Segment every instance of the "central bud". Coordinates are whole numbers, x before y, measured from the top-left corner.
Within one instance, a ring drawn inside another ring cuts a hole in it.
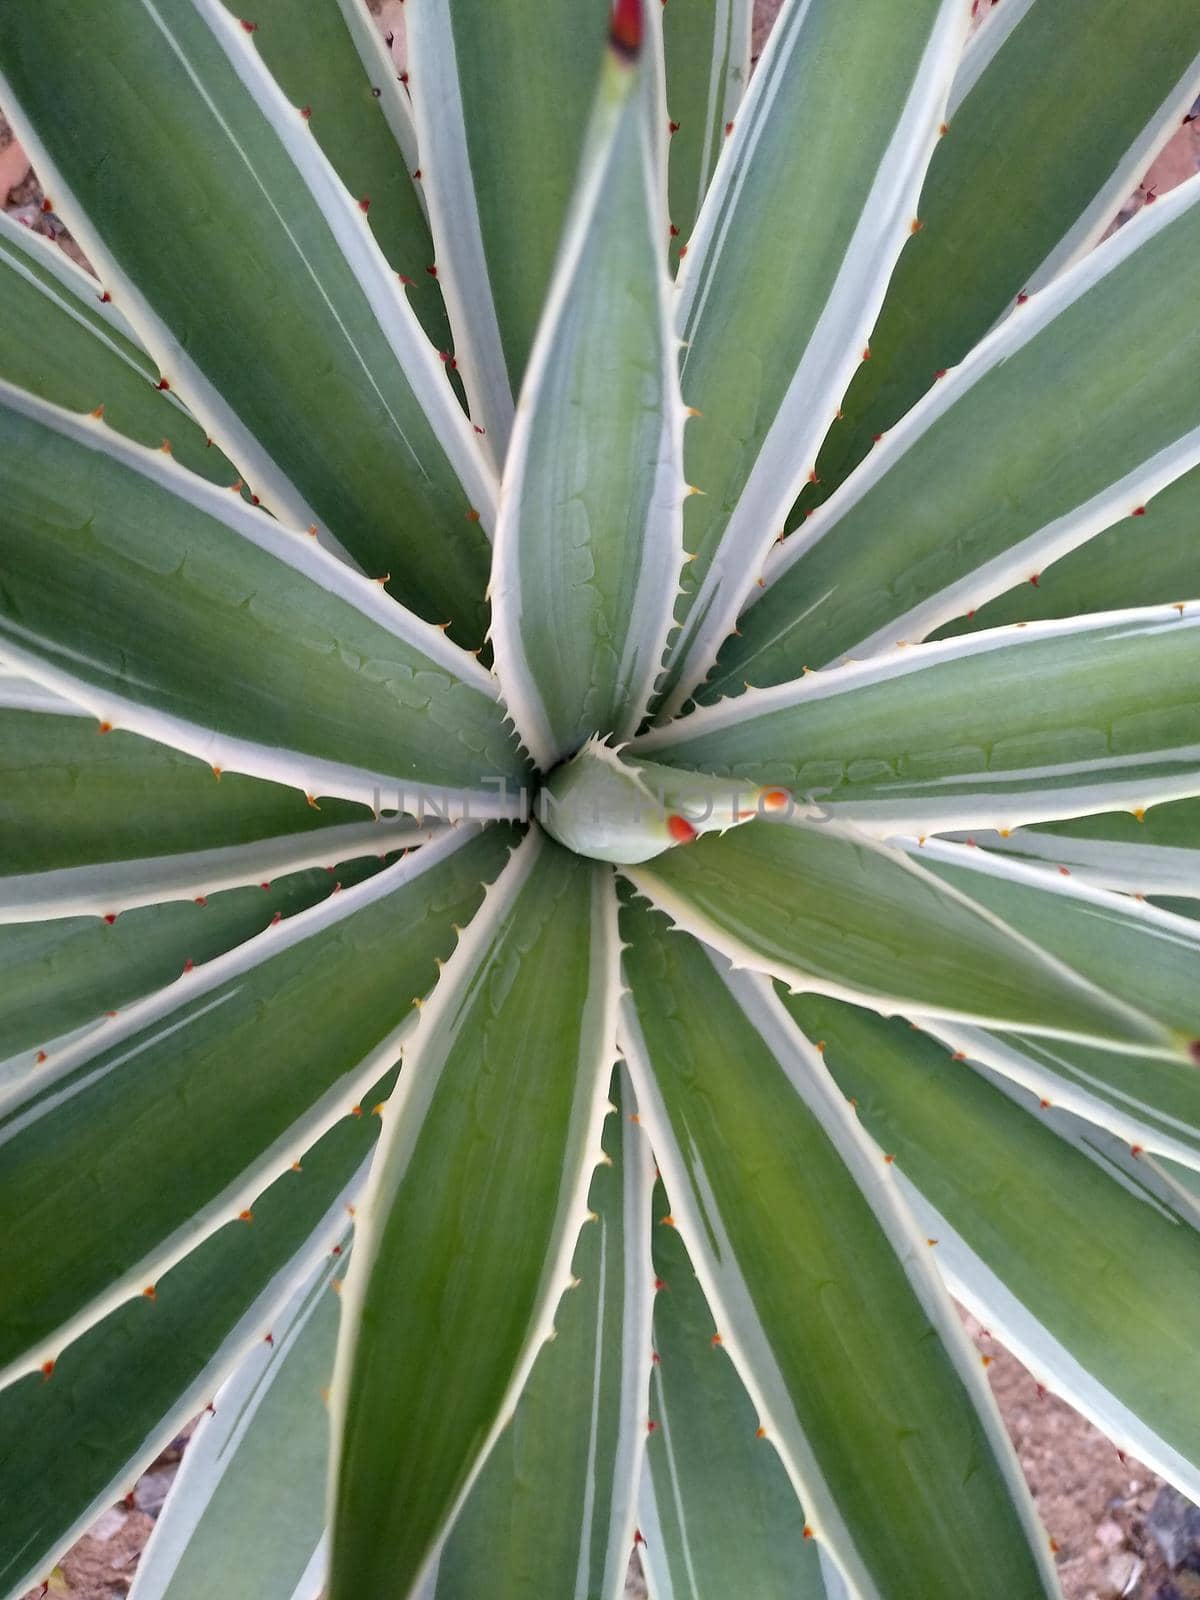
[[[735,779],[696,773],[650,762],[627,759],[597,737],[549,774],[537,797],[537,820],[553,838],[576,854],[621,865],[636,865],[710,831],[721,831],[767,813],[780,813],[791,806],[791,795],[783,789],[767,789]]]

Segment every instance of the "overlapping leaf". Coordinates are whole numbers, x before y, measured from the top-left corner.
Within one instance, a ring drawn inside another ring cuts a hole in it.
[[[356,1199],[379,1125],[378,1119],[346,1116],[305,1155],[301,1173],[286,1172],[255,1202],[252,1226],[233,1220],[182,1260],[158,1283],[154,1300],[140,1296],[119,1306],[60,1355],[49,1379],[34,1372],[0,1393],[0,1480],[6,1513],[0,1528],[0,1583],[5,1594],[19,1595],[47,1577],[55,1560],[105,1507],[132,1489],[138,1476],[212,1398],[232,1367],[267,1333],[295,1286],[338,1243],[347,1221],[345,1206]],[[390,1076],[373,1088],[380,1098],[392,1087]]]
[[[429,622],[449,623],[468,647],[481,643],[488,527],[494,510],[494,481],[442,368],[362,214],[371,197],[350,195],[320,149],[305,114],[276,86],[256,52],[254,19],[238,19],[216,0],[167,7],[158,0],[73,0],[54,8],[6,7],[0,22],[0,97],[26,144],[52,199],[171,386],[271,509],[301,529],[316,524]]]
[[[106,724],[129,728],[204,757],[211,765],[289,781],[309,792],[343,794],[384,809],[404,809],[407,780],[413,794],[466,789],[483,799],[486,787],[522,771],[490,678],[474,659],[304,537],[176,466],[168,456],[125,441],[94,418],[78,418],[4,385],[0,401],[0,554],[6,578],[0,597],[0,646],[30,674],[69,694]]]
[[[663,701],[675,711],[708,670],[815,460],[820,442],[863,355],[893,265],[907,239],[925,169],[932,153],[964,31],[967,10],[955,0],[918,0],[899,15],[887,0],[866,0],[851,12],[834,0],[791,0],[781,11],[740,112],[732,125],[681,270],[678,330],[686,346],[681,373],[684,399],[703,414],[689,426],[686,459],[688,480],[705,492],[688,502],[684,542],[697,558],[686,571]]]
[[[884,1156],[861,1133],[817,1057],[760,980],[743,979],[641,911],[628,917],[625,969],[633,991],[624,1044],[673,1211],[729,1352],[751,1391],[767,1444],[777,1450],[804,1505],[809,1536],[825,1547],[855,1592],[885,1600],[959,1590],[980,1596],[1055,1594],[1050,1555],[975,1356],[897,1194]]]
[[[1014,313],[882,441],[845,487],[780,547],[764,571],[765,588],[739,621],[739,634],[726,645],[702,695],[708,701],[748,681],[766,687],[841,659],[917,641],[1019,582],[1039,584],[1041,570],[1113,523],[1140,514],[1154,495],[1200,462],[1200,393],[1191,379],[1200,342],[1192,343],[1187,311],[1200,287],[1200,180],[1182,186]]]
[[[1134,947],[1131,929],[1121,947],[1129,964],[1113,988],[1113,961],[1094,959],[1083,936],[1064,947],[1051,931],[1058,901],[1038,902],[1034,890],[1013,920],[973,883],[943,882],[912,856],[827,823],[797,821],[779,826],[757,820],[723,837],[710,835],[625,872],[632,882],[678,924],[741,964],[770,973],[796,986],[858,1001],[882,1012],[989,1022],[994,1027],[1060,1036],[1187,1060],[1200,1029],[1194,1028],[1194,1004],[1149,981],[1156,946]]]
[[[1179,1378],[1195,1368],[1200,1300],[1200,1232],[1161,1197],[1166,1191],[1147,1162],[1133,1164],[1133,1176],[1113,1166],[1100,1131],[1075,1123],[1076,1145],[1058,1131],[1061,1113],[1025,1090],[1014,1099],[935,1043],[905,1025],[811,996],[783,1002],[810,1039],[822,1041],[825,1062],[868,1130],[920,1196],[920,1220],[936,1240],[934,1258],[994,1333],[1012,1343],[1040,1380],[1062,1393],[1120,1446],[1194,1496],[1200,1486],[1200,1410],[1193,1387]]]
[[[454,948],[454,924],[466,922],[481,901],[480,881],[497,872],[511,829],[455,834],[200,968],[42,1063],[6,1094],[0,1125],[0,1183],[5,1287],[0,1363],[10,1376],[56,1358],[66,1341],[122,1301],[154,1288],[162,1272],[227,1220],[252,1211],[254,1198],[334,1121],[350,1113],[381,1073],[394,1062],[414,1004],[436,978],[436,961]]]

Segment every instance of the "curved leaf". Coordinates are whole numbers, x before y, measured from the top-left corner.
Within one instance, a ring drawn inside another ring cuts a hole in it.
[[[555,0],[529,0],[515,8],[483,0],[424,0],[406,14],[409,73],[421,155],[421,182],[429,204],[439,279],[449,307],[461,372],[493,460],[503,463],[513,420],[513,399],[521,385],[546,296],[584,142],[587,113],[599,74],[610,7],[608,0],[580,0],[568,7]]]
[[[68,258],[62,250],[0,210],[0,287],[5,312],[0,321],[0,377],[70,411],[88,412],[102,406],[109,426],[153,449],[169,439],[175,458],[191,470],[219,484],[231,485],[238,474],[184,408],[173,391],[158,389],[158,371],[150,357],[132,340],[123,320],[103,298],[103,287]]]
[[[651,1391],[652,1434],[643,1489],[640,1555],[654,1600],[703,1600],[704,1595],[752,1594],[756,1600],[828,1600],[818,1545],[804,1536],[805,1515],[777,1453],[757,1438],[755,1407],[730,1361],[677,1228],[661,1221],[671,1208],[660,1184],[655,1195],[654,1263],[659,1286],[654,1305],[654,1363]]]
[[[576,1594],[621,1600],[634,1534],[635,1495],[647,1437],[647,1399],[651,1354],[651,1280],[649,1209],[653,1174],[648,1147],[637,1129],[632,1091],[623,1072],[613,1080],[613,1107],[604,1127],[603,1147],[609,1163],[597,1167],[588,1196],[594,1220],[581,1231],[571,1267],[575,1283],[555,1312],[555,1338],[542,1347],[513,1417],[493,1449],[442,1552],[432,1593],[438,1600],[531,1600]]]
[[[880,832],[937,832],[970,827],[1001,828],[1200,794],[1200,705],[1194,688],[1200,665],[1200,604],[1181,604],[992,632],[900,651],[724,701],[635,741],[633,755],[816,796],[839,815]]]
[[[326,1400],[338,1329],[335,1271],[342,1270],[344,1255],[322,1260],[272,1322],[271,1338],[251,1350],[215,1397],[214,1410],[201,1418],[137,1569],[130,1600],[207,1600],[216,1589],[229,1600],[291,1600],[314,1564],[319,1567],[329,1440]],[[319,1580],[314,1572],[310,1595],[318,1594]]]
[[[51,196],[167,381],[273,511],[296,526],[324,528],[373,577],[390,573],[395,593],[431,623],[451,622],[461,643],[481,643],[488,548],[481,526],[491,526],[495,485],[442,367],[371,234],[360,196],[349,195],[317,144],[307,120],[274,83],[255,50],[256,25],[232,16],[218,0],[164,6],[161,0],[67,0],[49,12],[7,6],[0,20],[0,95]]]
[[[888,433],[845,486],[776,551],[764,570],[765,587],[746,611],[703,693],[707,701],[748,679],[761,687],[795,677],[801,670],[919,640],[1020,582],[1039,586],[1041,570],[1116,522],[1139,515],[1156,494],[1200,462],[1200,397],[1192,380],[1200,343],[1187,315],[1200,286],[1200,179],[1181,186],[1015,312]]]
[[[680,375],[684,399],[701,412],[687,430],[687,478],[704,492],[687,503],[684,543],[697,558],[684,572],[676,635],[663,688],[665,710],[677,711],[711,665],[815,461],[818,447],[864,351],[893,266],[908,236],[921,182],[935,143],[968,15],[958,0],[914,0],[899,13],[889,0],[863,0],[851,10],[835,0],[789,0],[782,10],[725,145],[679,276],[678,329],[686,347]]]
[[[347,888],[378,870],[379,862],[373,857],[346,864],[337,878],[318,868],[200,898],[146,905],[120,914],[70,916],[34,921],[0,922],[0,969],[5,977],[0,1016],[0,1061],[26,1052],[36,1065],[61,1037],[89,1022],[112,1019],[131,1003],[177,980],[187,963],[203,965],[279,922],[326,899],[336,884]]]
[[[414,1003],[436,979],[436,960],[453,949],[455,923],[466,921],[480,902],[480,878],[495,872],[513,832],[503,829],[460,831],[192,972],[50,1059],[6,1096],[0,1123],[0,1205],[4,1292],[0,1361],[9,1378],[56,1357],[65,1342],[124,1300],[145,1292],[168,1267],[226,1221],[247,1211],[270,1178],[298,1159],[326,1128],[349,1113],[397,1055]]]
[[[1070,965],[1056,938],[1046,936],[1045,919],[1033,918],[1034,934],[1008,924],[970,884],[945,883],[905,853],[826,822],[801,821],[779,826],[758,821],[723,836],[710,835],[625,872],[636,887],[677,923],[739,964],[780,977],[790,984],[865,1004],[883,1012],[989,1022],[991,1026],[1084,1039],[1111,1047],[1186,1058],[1195,1032],[1179,1033],[1180,1000],[1141,994],[1134,976],[1113,995],[1082,953],[1071,946],[1070,959],[1082,954],[1081,971]]]
[[[567,1280],[599,1144],[614,1049],[617,946],[615,909],[609,877],[532,830],[507,866],[461,941],[424,1013],[385,1118],[385,1134],[358,1226],[334,1390],[336,1455],[330,1600],[346,1600],[383,1587],[398,1597],[414,1595],[432,1568],[440,1543],[516,1405]]]
[[[680,249],[686,249],[725,139],[725,126],[734,120],[750,80],[752,5],[749,0],[683,0],[663,8],[662,19],[670,141],[671,266],[678,266]]]
[[[628,739],[640,725],[661,665],[682,558],[682,409],[665,258],[660,137],[650,124],[645,85],[654,63],[647,49],[635,57],[613,44],[608,51],[576,197],[529,363],[506,465],[490,592],[497,608],[491,636],[507,702],[529,751],[546,768],[598,730]]]
[[[171,743],[218,766],[294,783],[306,791],[339,793],[387,809],[405,810],[405,797],[447,789],[477,790],[522,770],[496,698],[496,682],[476,661],[304,537],[178,467],[167,456],[123,440],[94,418],[73,416],[0,384],[0,555],[6,578],[0,594],[0,647],[31,676],[69,695],[103,721]]]
[[[139,1475],[213,1397],[220,1382],[253,1345],[265,1338],[284,1303],[318,1258],[336,1245],[346,1225],[346,1204],[356,1199],[379,1125],[378,1118],[343,1118],[305,1156],[301,1173],[286,1172],[255,1202],[253,1227],[232,1221],[174,1267],[157,1285],[155,1298],[126,1301],[60,1355],[49,1380],[34,1372],[0,1393],[0,1486],[6,1513],[0,1525],[0,1593],[16,1597],[47,1576],[55,1560],[109,1504],[133,1489]],[[388,1093],[391,1077],[374,1086],[376,1096]]]
[[[731,975],[725,963],[642,912],[628,917],[624,967],[632,989],[623,1042],[673,1212],[729,1353],[752,1394],[768,1449],[774,1446],[804,1504],[810,1538],[826,1548],[856,1593],[871,1600],[960,1592],[983,1598],[1057,1593],[1050,1553],[978,1362],[898,1194],[883,1154],[866,1139],[813,1051],[762,981]]]
[[[1078,1147],[1055,1132],[1056,1114],[1026,1091],[1013,1100],[982,1073],[952,1062],[945,1049],[906,1026],[818,998],[783,999],[785,1006],[810,1039],[822,1039],[826,1065],[872,1136],[916,1190],[920,1222],[936,1239],[934,1259],[972,1307],[1007,1344],[1016,1332],[1019,1353],[1046,1382],[1125,1449],[1194,1498],[1200,1488],[1200,1390],[1186,1378],[1196,1367],[1200,1320],[1200,1233],[1160,1202],[1145,1172],[1139,1188],[1110,1167],[1096,1133],[1077,1123]]]
[[[1053,0],[1014,5],[1005,2],[969,41],[947,107],[949,131],[931,161],[920,199],[921,229],[904,248],[871,338],[872,360],[858,371],[817,461],[821,486],[806,491],[802,504],[823,502],[870,449],[873,435],[887,431],[928,389],[937,370],[955,365],[1021,295],[1041,286],[1096,243],[1200,93],[1200,16],[1187,0],[1146,0],[1134,10],[1122,0],[1102,0],[1090,6],[1086,21]]]
[[[1146,809],[1081,817],[1003,833],[977,832],[972,842],[988,849],[1067,869],[1074,878],[1089,886],[1133,893],[1138,899],[1150,895],[1200,898],[1200,799],[1192,798]]]

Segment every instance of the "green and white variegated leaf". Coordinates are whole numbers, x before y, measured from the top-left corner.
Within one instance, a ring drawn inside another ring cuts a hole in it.
[[[1133,9],[1122,0],[1101,0],[1089,8],[1087,26],[1056,0],[1008,1],[992,10],[964,52],[947,105],[948,137],[938,145],[920,196],[920,230],[904,248],[871,338],[872,360],[858,371],[818,459],[819,484],[804,492],[802,506],[825,501],[871,448],[873,436],[885,432],[933,385],[935,372],[957,364],[999,318],[1096,244],[1200,92],[1200,15],[1188,0],[1147,0]]]
[[[1153,496],[1200,462],[1200,401],[1190,380],[1200,348],[1200,335],[1191,338],[1187,313],[1200,287],[1200,187],[1200,178],[1175,190],[1010,317],[889,432],[839,492],[780,547],[766,567],[764,587],[744,615],[703,695],[709,700],[747,679],[761,687],[793,678],[802,670],[916,641],[1020,582],[1039,583],[1041,570],[1112,524],[1139,513]]]
[[[63,716],[79,716],[78,706],[10,667],[4,656],[0,653],[0,712],[7,713],[15,711]]]
[[[173,745],[218,766],[399,811],[420,798],[450,794],[456,812],[475,801],[477,816],[505,809],[495,786],[523,770],[490,674],[469,654],[306,538],[180,467],[169,456],[126,440],[92,417],[73,415],[0,383],[0,555],[6,578],[0,597],[0,647],[19,670],[75,701],[102,721]]]
[[[0,1591],[10,1600],[46,1578],[57,1559],[105,1508],[135,1488],[138,1477],[187,1424],[214,1399],[217,1388],[248,1350],[267,1337],[282,1306],[321,1256],[338,1248],[348,1212],[361,1191],[379,1119],[345,1117],[305,1155],[301,1171],[284,1173],[255,1203],[252,1226],[233,1221],[177,1264],[157,1285],[155,1298],[126,1301],[61,1354],[49,1377],[35,1372],[0,1392],[0,1487],[6,1512],[0,1527]],[[389,1092],[391,1075],[372,1088],[377,1097]]]
[[[904,846],[925,868],[1024,937],[1053,952],[1106,993],[1160,1019],[1191,1043],[1191,1058],[1200,1065],[1200,928],[1197,921],[1123,895],[1077,883],[1068,870],[1055,870],[958,844],[932,839],[922,846],[911,840]]]
[[[0,1062],[17,1075],[61,1050],[64,1036],[96,1023],[107,1028],[124,1007],[175,981],[189,962],[194,966],[210,960],[379,870],[379,861],[373,856],[339,866],[332,875],[323,869],[301,871],[267,882],[191,899],[141,906],[117,917],[112,913],[0,922],[0,970],[4,975],[4,1005],[0,1015]],[[0,1080],[11,1074],[0,1069]]]
[[[192,0],[165,8],[159,0],[70,0],[48,12],[6,6],[0,25],[0,96],[59,211],[162,373],[272,511],[295,526],[324,528],[373,578],[390,572],[394,591],[431,623],[451,622],[460,643],[478,645],[483,631],[482,595],[495,499],[495,481],[439,360],[370,230],[368,219],[324,156],[300,107],[292,106],[259,59],[252,32],[217,0]],[[69,77],[73,92],[64,98],[57,87]]]
[[[682,0],[661,10],[670,137],[670,174],[669,197],[672,228],[671,264],[677,266],[681,247],[686,249],[726,137],[726,127],[734,121],[750,81],[752,0]]]
[[[613,1111],[605,1121],[603,1147],[608,1161],[594,1173],[588,1198],[595,1219],[581,1231],[572,1266],[575,1283],[555,1312],[555,1338],[541,1348],[512,1420],[497,1441],[443,1549],[430,1594],[438,1600],[542,1600],[546,1596],[583,1596],[621,1600],[635,1531],[635,1500],[647,1439],[647,1400],[651,1355],[652,1272],[649,1231],[653,1167],[648,1145],[638,1129],[632,1090],[622,1068],[613,1082]]]
[[[1200,899],[1200,800],[1195,798],[1129,812],[1099,814],[1006,832],[982,831],[971,836],[976,845],[1069,871],[1074,878],[1093,887],[1130,893],[1140,898],[1159,895]]]
[[[157,389],[158,369],[136,342],[123,317],[103,297],[101,285],[48,240],[0,211],[0,285],[5,315],[0,321],[0,378],[75,412],[91,411],[101,406],[110,426],[153,448],[168,440],[177,459],[193,471],[222,484],[231,485],[238,474],[184,408],[174,392]]]
[[[168,747],[118,731],[98,738],[95,722],[69,713],[9,708],[0,683],[0,924],[92,915],[110,918],[130,909],[176,899],[204,901],[211,893],[247,884],[268,884],[285,874],[419,845],[435,837],[441,825],[402,817],[372,820],[361,807],[332,799],[312,808],[297,790],[231,773],[216,782],[209,767]]]
[[[1071,1042],[1016,1033],[1003,1036],[964,1024],[939,1021],[928,1026],[959,1058],[984,1067],[1055,1106],[1122,1140],[1138,1157],[1146,1150],[1192,1171],[1200,1171],[1200,1078],[1195,1068],[1149,1056],[1120,1054]]]
[[[819,1059],[763,979],[740,974],[643,912],[629,918],[624,966],[633,994],[622,1014],[623,1044],[672,1209],[725,1346],[754,1402],[766,1441],[776,1449],[805,1511],[808,1529],[862,1600],[923,1600],[939,1591],[1004,1596],[1058,1593],[1050,1551],[978,1362],[900,1196],[885,1156],[864,1134]]]
[[[1017,622],[1027,622],[1131,607],[1182,602],[1200,593],[1200,543],[1195,540],[1195,510],[1200,492],[1199,467],[1178,478],[1146,504],[1144,517],[1125,518],[1041,571],[1037,585],[1023,581],[978,609],[973,617],[960,618],[937,631],[936,638],[947,638]]]
[[[385,1116],[384,1136],[357,1231],[334,1392],[335,1475],[330,1600],[346,1600],[383,1587],[398,1597],[421,1592],[443,1539],[515,1407],[566,1286],[600,1140],[614,1050],[618,942],[612,877],[531,830],[490,890],[428,1002]]]
[[[886,1022],[841,1004],[808,997],[783,1002],[810,1039],[822,1039],[824,1061],[877,1144],[894,1155],[903,1190],[951,1289],[1023,1360],[1039,1381],[1062,1395],[1117,1444],[1193,1498],[1200,1492],[1200,1391],[1187,1377],[1195,1369],[1200,1328],[1200,1232],[1148,1160],[1109,1157],[1105,1135],[1000,1078],[952,1062],[945,1049],[900,1022]]]
[[[780,978],[800,991],[813,990],[889,1013],[941,1018],[1087,1041],[1115,1049],[1186,1060],[1198,1031],[1180,1022],[1185,1003],[1154,986],[1148,996],[1131,980],[1108,990],[1108,968],[1093,969],[1086,948],[1071,947],[1069,960],[1042,916],[1028,915],[1032,931],[1010,922],[970,885],[943,881],[912,855],[835,823],[800,819],[779,826],[760,820],[723,836],[707,835],[646,865],[623,869],[633,884],[680,927],[718,949],[735,963]]]
[[[554,0],[539,0],[514,8],[483,0],[420,0],[405,12],[409,75],[420,150],[422,187],[429,205],[438,276],[450,313],[458,362],[475,419],[486,430],[485,441],[494,462],[503,463],[513,422],[513,404],[531,354],[583,148],[587,114],[601,66],[609,0],[584,0],[567,7]]]
[[[359,0],[255,0],[253,44],[291,105],[308,109],[311,132],[351,196],[369,198],[369,226],[390,266],[404,278],[410,304],[438,352],[450,351],[450,330],[438,283],[427,270],[434,257],[421,183],[413,177],[419,162],[410,100],[374,19]]]
[[[1193,796],[1200,792],[1200,703],[1194,690],[1200,668],[1200,604],[1179,604],[992,631],[901,650],[725,700],[636,740],[631,755],[765,784],[780,784],[865,828],[885,834],[1007,827]]]
[[[507,704],[527,747],[542,767],[551,767],[598,730],[627,740],[641,723],[661,666],[682,559],[683,422],[665,257],[666,219],[662,203],[662,143],[644,81],[653,64],[647,49],[630,52],[614,43],[607,54],[577,192],[522,390],[504,478],[490,592],[496,609],[490,635]]]
[[[651,1437],[639,1503],[640,1555],[652,1600],[701,1600],[708,1595],[750,1594],[757,1600],[841,1600],[845,1590],[834,1572],[826,1585],[821,1545],[804,1537],[805,1514],[776,1450],[756,1436],[756,1410],[728,1356],[677,1229],[662,1221],[670,1206],[660,1184],[655,1196],[654,1264],[659,1286],[654,1305],[654,1363],[651,1387]]]
[[[336,1287],[344,1256],[321,1260],[273,1322],[270,1339],[254,1347],[216,1395],[213,1412],[202,1417],[138,1566],[130,1600],[206,1600],[217,1591],[228,1600],[314,1600],[320,1590],[329,1430],[326,1402],[338,1331]]]
[[[466,923],[482,900],[479,880],[495,874],[514,835],[510,828],[461,828],[360,885],[335,894],[129,1007],[105,1026],[54,1054],[7,1089],[0,1104],[0,1205],[3,1269],[10,1280],[0,1350],[0,1373],[9,1380],[56,1357],[65,1344],[116,1306],[152,1288],[169,1267],[232,1218],[251,1211],[255,1197],[339,1119],[363,1107],[360,1099],[394,1061],[414,1019],[412,1004],[434,985],[437,960],[453,950],[456,924]]]
[[[791,797],[782,790],[764,790],[754,785],[645,762],[627,762],[609,745],[593,738],[570,760],[561,764],[538,791],[536,802],[537,821],[561,844],[589,858],[628,865],[645,861],[704,832],[722,832],[759,816],[791,808]]]
[[[678,328],[686,346],[681,375],[684,399],[703,414],[688,427],[686,463],[689,479],[705,493],[688,501],[683,537],[697,559],[687,568],[664,692],[664,711],[676,712],[708,671],[816,459],[819,444],[862,357],[894,264],[908,235],[921,183],[934,146],[968,17],[960,0],[915,0],[899,17],[891,0],[865,0],[851,11],[836,0],[792,0],[783,8],[724,148],[680,273]]]

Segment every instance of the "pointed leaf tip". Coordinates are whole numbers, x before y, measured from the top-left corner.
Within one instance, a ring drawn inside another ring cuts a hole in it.
[[[610,31],[610,41],[615,51],[627,60],[634,60],[640,51],[643,35],[642,0],[614,0]]]

